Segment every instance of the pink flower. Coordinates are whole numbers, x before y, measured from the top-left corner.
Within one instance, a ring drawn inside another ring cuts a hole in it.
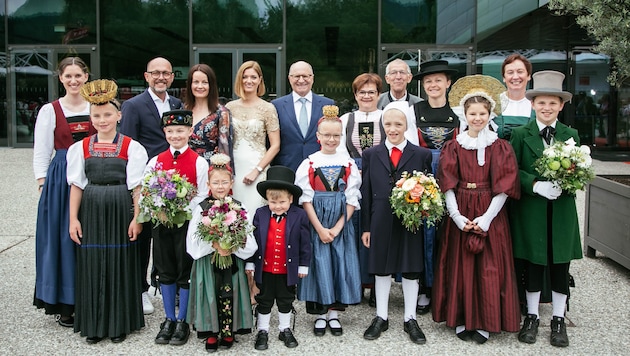
[[[419,183],[418,182],[410,192],[410,196],[415,199],[416,199],[420,197],[424,191],[424,187]]]
[[[203,224],[203,225],[207,226],[211,226],[211,221],[210,217],[206,215],[202,217],[201,221]]]
[[[401,187],[404,182],[405,182],[406,178],[400,178],[395,184],[397,187]]]
[[[225,219],[223,222],[224,226],[228,226],[232,224],[237,218],[237,214],[236,211],[232,211],[234,210],[230,211],[225,215]]]

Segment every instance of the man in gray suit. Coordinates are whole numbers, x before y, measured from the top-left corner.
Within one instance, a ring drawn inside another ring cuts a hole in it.
[[[382,110],[388,103],[395,101],[401,101],[403,100],[409,102],[410,106],[418,102],[424,100],[419,97],[411,94],[407,92],[407,85],[412,81],[412,74],[409,65],[401,59],[396,59],[387,64],[385,79],[390,88],[390,91],[380,94],[377,104],[377,107]]]
[[[121,109],[122,113],[120,128],[121,133],[132,138],[137,141],[146,149],[149,159],[166,150],[169,146],[166,140],[161,125],[162,114],[167,111],[182,109],[182,101],[168,95],[167,90],[173,82],[174,76],[171,63],[165,58],[157,57],[148,62],[144,77],[149,86],[144,92],[123,102]],[[146,272],[148,267],[151,248],[151,236],[152,226],[150,222],[144,224],[142,233],[138,237],[138,246],[141,269],[143,292],[142,297],[144,314],[153,314],[154,308],[147,292],[149,288],[146,278]]]
[[[299,61],[292,64],[289,70],[288,79],[292,88],[292,92],[271,102],[276,108],[278,114],[281,136],[281,145],[280,150],[274,160],[274,165],[283,165],[295,171],[301,162],[309,155],[319,150],[320,146],[316,139],[317,123],[323,114],[322,109],[324,105],[334,105],[333,100],[313,93],[312,88],[314,81],[313,67],[305,61]]]

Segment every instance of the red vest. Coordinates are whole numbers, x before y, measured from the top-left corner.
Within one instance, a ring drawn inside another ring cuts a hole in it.
[[[175,160],[170,150],[170,148],[161,153],[157,157],[157,162],[162,163],[162,169],[166,170],[175,169],[179,174],[187,179],[189,183],[193,184],[196,188],[197,184],[196,162],[198,157],[200,156],[189,147]]]
[[[274,274],[287,274],[287,263],[285,239],[286,218],[282,219],[281,223],[277,223],[275,218],[272,217],[270,220],[265,252],[263,263],[263,271]]]

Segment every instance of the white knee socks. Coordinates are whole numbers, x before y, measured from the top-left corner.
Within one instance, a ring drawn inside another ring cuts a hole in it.
[[[270,321],[270,318],[271,314],[264,314],[258,313],[257,320],[257,327],[259,331],[262,330],[269,332]]]
[[[278,313],[279,317],[279,329],[280,331],[284,331],[285,329],[290,328],[291,313],[279,313],[281,312]]]
[[[386,276],[375,276],[375,287],[376,309],[376,314],[384,320],[388,320],[388,304],[389,296],[391,285],[391,274]]]
[[[566,294],[562,294],[554,291],[552,291],[552,300],[553,316],[561,317],[564,318],[566,304],[567,296]]]
[[[416,309],[419,287],[418,280],[414,280],[402,278],[402,285],[404,300],[404,321],[406,322],[412,319],[416,320]],[[378,300],[377,302],[377,308],[378,306]]]
[[[538,318],[539,314],[539,307],[540,297],[541,291],[533,292],[526,291],[527,311],[528,314],[533,314],[537,316]]]

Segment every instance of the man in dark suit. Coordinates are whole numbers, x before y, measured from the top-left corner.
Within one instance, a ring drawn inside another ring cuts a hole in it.
[[[301,162],[309,155],[319,150],[320,146],[316,139],[317,123],[322,115],[322,106],[334,104],[333,100],[313,93],[312,88],[314,81],[313,67],[308,63],[303,61],[298,61],[290,66],[288,78],[293,92],[272,101],[277,110],[281,133],[281,148],[274,161],[274,165],[283,165],[295,171]]]
[[[363,200],[361,205],[362,217],[362,242],[369,250],[369,274],[375,274],[376,316],[364,334],[366,340],[375,340],[389,327],[388,304],[393,273],[401,273],[404,302],[404,331],[408,334],[411,341],[417,344],[426,344],[426,338],[416,321],[416,308],[419,286],[418,281],[424,269],[423,247],[423,228],[414,233],[407,230],[399,218],[393,214],[389,199],[394,184],[401,178],[402,172],[430,172],[432,156],[429,150],[410,143],[406,140],[408,102],[393,102],[386,106],[383,113],[383,125],[388,138],[381,144],[363,151],[362,160],[363,165],[362,176],[363,180],[361,190]]]
[[[149,159],[168,149],[169,145],[166,140],[161,125],[161,117],[164,112],[183,108],[181,100],[168,95],[167,90],[173,82],[174,76],[171,63],[164,58],[158,57],[148,62],[144,77],[149,86],[144,92],[124,102],[121,109],[122,113],[120,128],[121,133],[132,138],[137,141],[146,149]],[[142,272],[142,282],[144,291],[142,297],[144,314],[151,314],[154,309],[147,292],[149,288],[145,274],[148,267],[151,244],[151,223],[146,223],[138,239]]]

